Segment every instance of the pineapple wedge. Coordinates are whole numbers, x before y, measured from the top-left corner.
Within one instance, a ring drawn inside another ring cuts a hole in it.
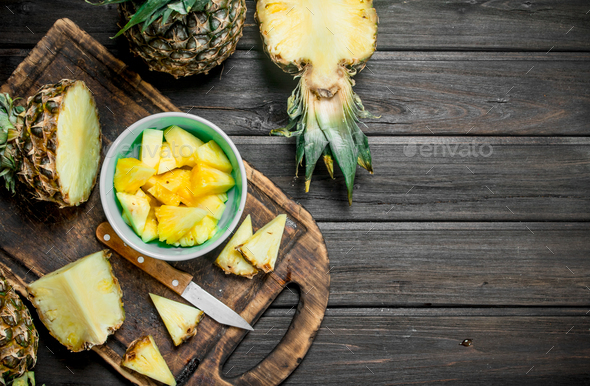
[[[223,151],[215,141],[211,140],[197,149],[198,162],[207,164],[212,167],[222,171],[226,173],[231,173],[232,169],[232,165]]]
[[[166,241],[169,244],[174,244],[180,240],[194,225],[203,219],[207,213],[203,210],[199,208],[181,207],[163,205],[155,211],[158,222],[158,230],[159,240],[162,242]]]
[[[208,215],[200,221],[188,232],[179,240],[177,244],[184,247],[189,247],[202,244],[209,239],[216,233],[218,220]]]
[[[158,175],[163,174],[169,172],[178,167],[177,162],[173,155],[170,145],[166,142],[163,141],[160,154],[160,160],[157,173]]]
[[[287,216],[285,214],[281,214],[261,228],[256,233],[243,243],[234,248],[241,253],[243,257],[247,259],[251,264],[267,273],[273,271],[278,254]]]
[[[199,164],[193,168],[191,176],[192,187],[192,191],[195,196],[202,196],[223,193],[229,190],[235,185],[235,181],[231,175],[210,167],[204,164]]]
[[[227,274],[233,274],[246,277],[252,279],[259,271],[252,265],[234,248],[243,243],[253,235],[252,224],[250,214],[244,220],[233,236],[225,247],[215,261],[215,264],[223,270]]]
[[[150,210],[147,217],[145,226],[141,236],[143,242],[147,243],[158,238],[158,224],[154,208],[150,208]]]
[[[137,159],[133,158],[124,158],[117,161],[116,169],[114,179],[114,187],[117,192],[122,192],[131,194],[135,194],[140,187],[145,184],[148,179],[155,174],[155,170]]]
[[[161,184],[162,186],[175,193],[182,187],[186,186],[190,186],[191,170],[179,169],[178,168],[171,171],[154,177],[155,181]]]
[[[125,316],[122,300],[122,292],[118,282],[113,274],[111,266],[108,260],[110,254],[107,249],[85,257],[67,265],[56,271],[46,275],[28,286],[29,298],[37,310],[42,321],[54,337],[62,344],[72,351],[76,352],[89,349],[95,345],[101,345],[106,341],[108,336],[116,331],[123,323]]]
[[[151,298],[169,333],[176,347],[186,341],[191,337],[197,335],[197,326],[204,314],[203,311],[193,307],[150,293]]]
[[[163,139],[163,131],[154,129],[145,129],[142,134],[142,142],[140,154],[140,160],[146,165],[155,169],[158,169],[158,165],[160,161],[160,153],[162,145]]]
[[[181,197],[169,190],[158,182],[154,186],[147,190],[152,195],[159,201],[166,205],[177,206],[181,203]]]
[[[217,195],[223,203],[227,202],[228,200],[228,196],[227,192],[223,192],[225,193],[221,193],[217,194]]]
[[[202,209],[206,210],[208,215],[213,217],[218,220],[221,219],[226,207],[225,203],[216,195],[208,195],[199,197],[195,197],[190,191],[187,187],[179,188],[178,194],[183,204],[184,204],[190,207],[198,207]]]
[[[140,338],[132,342],[128,348],[122,360],[121,365],[170,386],[175,386],[176,382],[174,377],[159,350],[152,336],[148,335]]]
[[[204,143],[199,139],[181,128],[177,126],[171,126],[164,130],[164,135],[172,150],[172,153],[176,160],[178,167],[187,166],[194,167],[197,163],[197,149]]]
[[[150,209],[150,205],[149,200],[143,191],[143,197],[120,192],[119,191],[116,195],[123,209],[123,213],[136,233],[140,236],[142,235]]]

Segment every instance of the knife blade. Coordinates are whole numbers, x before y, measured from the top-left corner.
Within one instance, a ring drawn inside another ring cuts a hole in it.
[[[108,222],[104,222],[97,227],[96,234],[98,239],[103,243],[115,251],[120,255],[198,308],[210,317],[219,323],[252,331],[254,330],[246,320],[229,307],[192,281],[193,276],[185,272],[176,269],[164,261],[145,256],[136,251],[124,243],[118,236]]]

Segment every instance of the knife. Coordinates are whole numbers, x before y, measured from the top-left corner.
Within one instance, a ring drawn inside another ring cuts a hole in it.
[[[219,323],[252,331],[254,330],[246,320],[226,305],[203,289],[192,281],[193,276],[185,272],[176,269],[164,261],[142,255],[124,243],[117,235],[111,226],[107,221],[98,226],[96,233],[98,239],[103,243],[109,247],[167,287],[198,308]]]

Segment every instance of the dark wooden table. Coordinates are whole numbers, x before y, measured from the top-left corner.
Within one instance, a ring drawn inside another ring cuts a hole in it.
[[[369,110],[383,117],[365,122],[374,157],[375,176],[358,170],[353,207],[347,207],[343,177],[332,182],[323,166],[316,171],[311,192],[305,195],[302,179],[294,179],[294,143],[290,140],[266,136],[271,129],[286,123],[286,101],[296,83],[264,56],[253,15],[254,1],[248,1],[248,20],[237,52],[212,74],[175,81],[165,74],[150,73],[142,63],[130,56],[124,39],[108,39],[116,33],[117,12],[115,6],[93,7],[80,0],[40,1],[4,0],[0,9],[0,84],[5,80],[58,18],[69,17],[181,108],[214,121],[232,135],[244,158],[307,208],[318,221],[328,246],[332,268],[331,298],[324,323],[308,355],[286,383],[334,385],[443,383],[456,384],[590,384],[590,21],[590,1],[509,1],[374,1],[380,18],[378,49],[367,69],[357,76],[356,90]],[[36,321],[42,335],[36,372],[41,385],[125,385],[125,381],[94,353],[70,354]],[[289,325],[297,299],[296,287],[282,293],[225,365],[229,377],[253,366],[274,347]]]

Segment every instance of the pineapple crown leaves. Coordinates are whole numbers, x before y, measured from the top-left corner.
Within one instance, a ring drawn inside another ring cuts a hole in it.
[[[142,33],[155,21],[161,17],[162,19],[161,23],[165,24],[170,17],[180,14],[185,15],[192,12],[204,11],[212,0],[146,0],[143,4],[138,5],[136,13],[132,15],[131,19],[127,23],[113,38],[116,38],[132,27],[143,22]],[[131,0],[104,0],[97,3],[93,3],[88,0],[85,1],[91,4],[98,5],[118,4]]]
[[[6,189],[13,193],[15,192],[16,173],[18,168],[17,162],[12,154],[15,150],[12,142],[18,135],[17,124],[22,123],[23,115],[25,109],[21,106],[14,106],[14,102],[10,95],[0,93],[0,177],[4,178]]]

